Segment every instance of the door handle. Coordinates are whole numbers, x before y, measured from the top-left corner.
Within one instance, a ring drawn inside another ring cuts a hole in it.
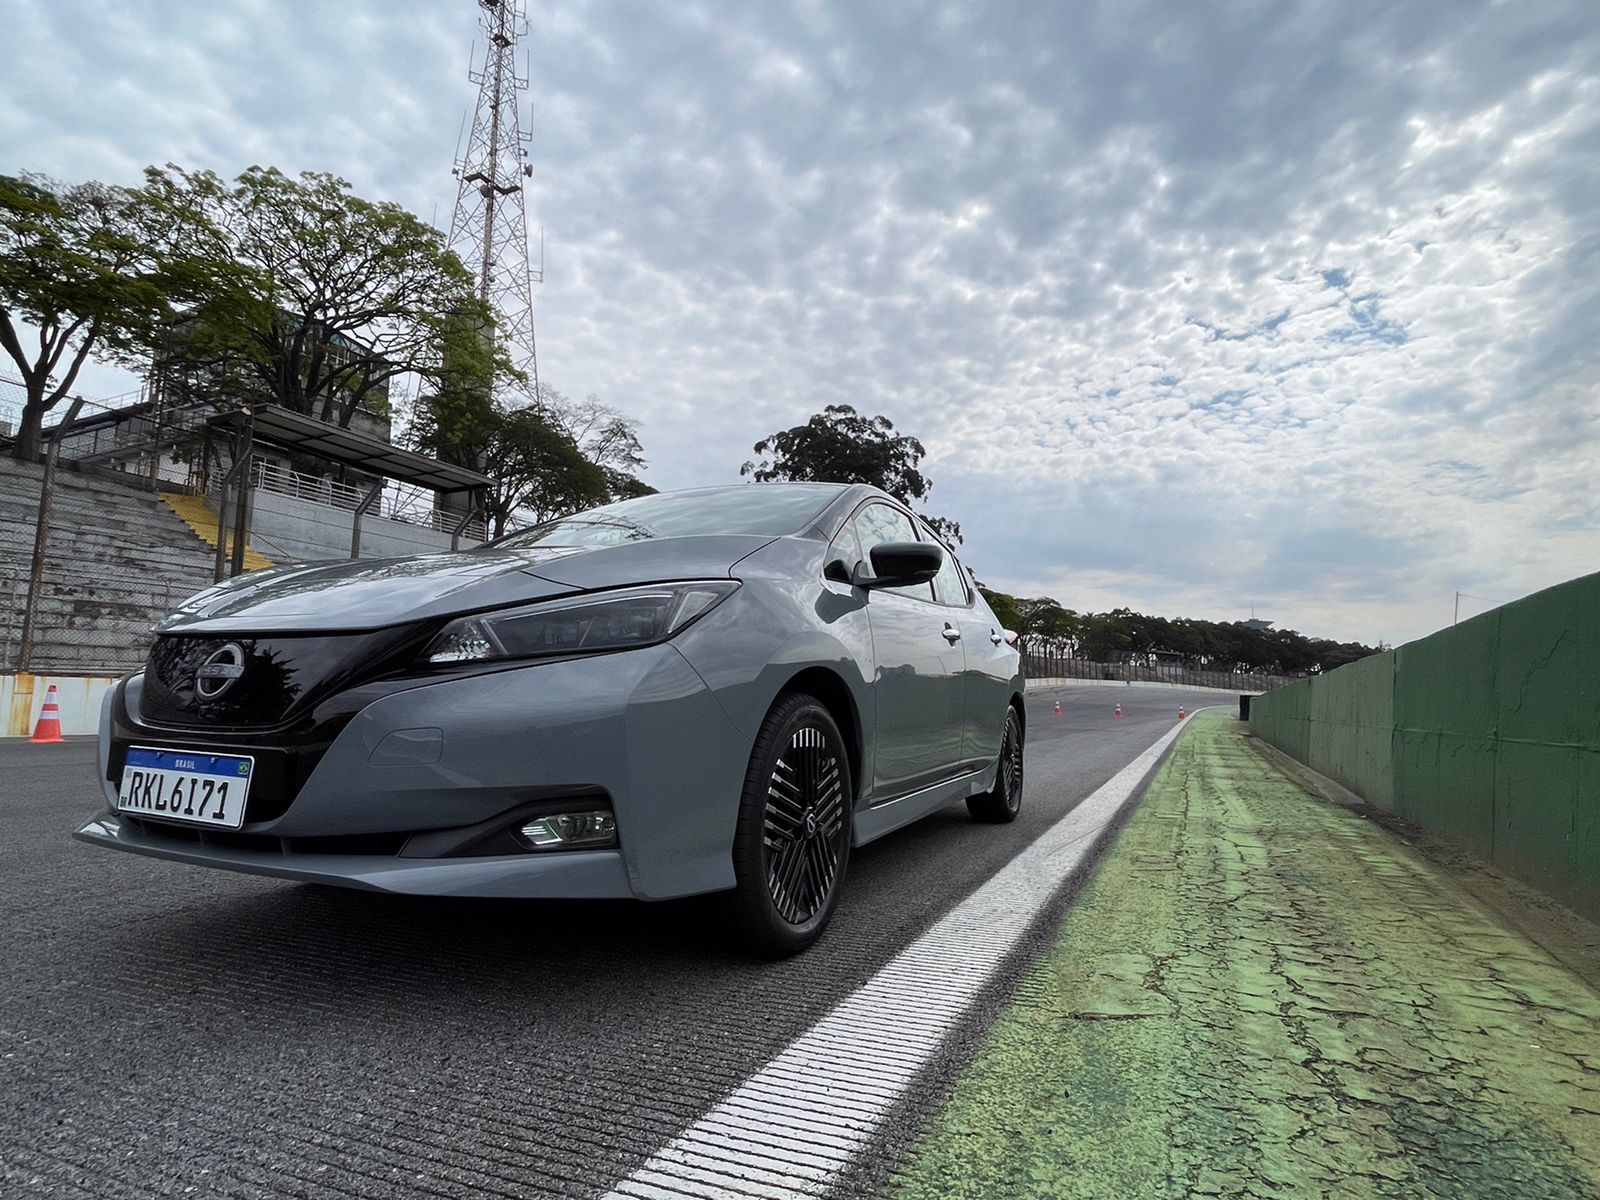
[[[991,630],[990,641],[995,645],[999,645],[1003,643],[1004,639],[1003,635],[997,630]]]
[[[949,643],[953,644],[961,639],[961,633],[956,627],[948,623],[946,623],[942,631],[943,636]]]

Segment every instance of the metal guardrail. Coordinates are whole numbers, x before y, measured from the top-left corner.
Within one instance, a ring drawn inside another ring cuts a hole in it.
[[[1058,678],[1144,683],[1158,683],[1262,692],[1297,681],[1304,677],[1271,673],[1222,670],[1165,662],[1152,665],[1124,662],[1102,662],[1045,654],[1029,653],[1024,655],[1024,673],[1029,679]]]

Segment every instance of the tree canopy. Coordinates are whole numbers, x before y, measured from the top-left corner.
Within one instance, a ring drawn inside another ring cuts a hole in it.
[[[508,521],[520,512],[535,524],[603,503],[611,498],[605,471],[589,459],[567,433],[536,406],[501,410],[490,438],[482,469],[496,482],[489,507],[496,537],[505,532]]]
[[[15,453],[36,458],[43,416],[68,392],[90,354],[146,368],[154,357],[166,387],[212,402],[271,403],[345,427],[361,407],[382,412],[392,383],[408,375],[424,388],[409,439],[419,449],[493,477],[486,507],[498,534],[517,516],[538,521],[615,499],[654,491],[637,477],[645,462],[636,422],[593,395],[577,402],[546,386],[533,397],[494,336],[494,312],[475,292],[471,275],[434,229],[395,204],[365,200],[335,175],[251,166],[230,183],[210,172],[170,166],[147,169],[142,189],[88,183],[65,188],[39,176],[0,176],[0,343],[22,374],[27,396]]]
[[[152,215],[147,197],[140,191],[91,182],[67,187],[37,175],[0,176],[0,343],[21,376],[26,396],[13,452],[18,458],[37,459],[43,419],[71,390],[83,364],[91,355],[128,362],[144,353],[171,314],[171,298],[185,294],[194,281],[181,257],[171,254],[152,234]]]
[[[291,176],[271,167],[250,167],[230,185],[209,171],[190,172],[172,165],[147,170],[144,193],[187,258],[215,264],[193,306],[170,339],[163,356],[196,386],[264,395],[286,408],[347,427],[356,409],[379,402],[393,381],[408,374],[437,382],[445,371],[449,323],[488,321],[488,312],[474,294],[471,276],[437,231],[394,203],[369,201],[353,194],[347,181],[318,171]]]
[[[860,483],[876,486],[908,505],[926,498],[933,484],[918,467],[926,452],[918,438],[897,432],[887,416],[863,416],[848,404],[829,405],[803,424],[768,435],[752,447],[761,460],[744,462],[739,471],[758,482],[789,481]],[[940,536],[953,543],[961,541],[960,524],[942,517],[923,517]]]
[[[1176,661],[1197,669],[1262,672],[1295,675],[1327,671],[1380,651],[1362,644],[1307,637],[1294,630],[1259,629],[1242,622],[1216,622],[1185,618],[1171,619],[1149,616],[1122,607],[1101,614],[1075,612],[1049,597],[1021,598],[984,588],[983,593],[1004,625],[1018,633],[1020,646],[1027,653],[1077,658],[1097,662]]]
[[[645,462],[634,422],[592,396],[579,405],[544,383],[532,403],[518,403],[519,392],[496,384],[514,371],[502,354],[484,354],[487,338],[482,326],[469,321],[453,321],[446,325],[446,349],[437,392],[419,402],[410,430],[413,446],[445,461],[483,471],[492,480],[483,502],[495,537],[504,533],[515,518],[540,522],[614,500],[653,491],[625,469],[641,469]]]
[[[549,418],[573,440],[586,458],[600,468],[605,477],[608,500],[618,500],[652,494],[657,490],[637,478],[637,474],[646,464],[636,422],[592,393],[580,401],[572,400],[550,385],[540,383],[537,403]]]

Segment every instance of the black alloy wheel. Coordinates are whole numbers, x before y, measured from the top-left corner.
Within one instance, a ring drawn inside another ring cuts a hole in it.
[[[1008,823],[1015,820],[1020,811],[1024,778],[1023,750],[1024,740],[1020,719],[1014,707],[1008,707],[994,787],[989,792],[969,797],[967,803],[971,815],[978,820],[994,823]]]
[[[743,792],[734,848],[736,887],[731,897],[734,924],[747,950],[768,957],[784,957],[806,948],[822,934],[836,902],[849,856],[853,789],[849,762],[842,736],[827,709],[810,695],[794,694],[780,698],[758,732]]]

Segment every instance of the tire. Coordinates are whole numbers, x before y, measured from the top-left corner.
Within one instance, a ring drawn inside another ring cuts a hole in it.
[[[743,789],[733,851],[736,886],[729,898],[731,926],[743,950],[767,958],[784,958],[806,949],[819,938],[831,918],[847,868],[852,835],[851,820],[854,792],[845,742],[828,710],[811,695],[796,693],[779,698],[757,734]]]
[[[1024,739],[1021,723],[1015,708],[1008,707],[995,783],[992,791],[968,797],[967,804],[970,813],[976,820],[993,823],[1009,823],[1015,820],[1020,811],[1023,788],[1023,749]]]

